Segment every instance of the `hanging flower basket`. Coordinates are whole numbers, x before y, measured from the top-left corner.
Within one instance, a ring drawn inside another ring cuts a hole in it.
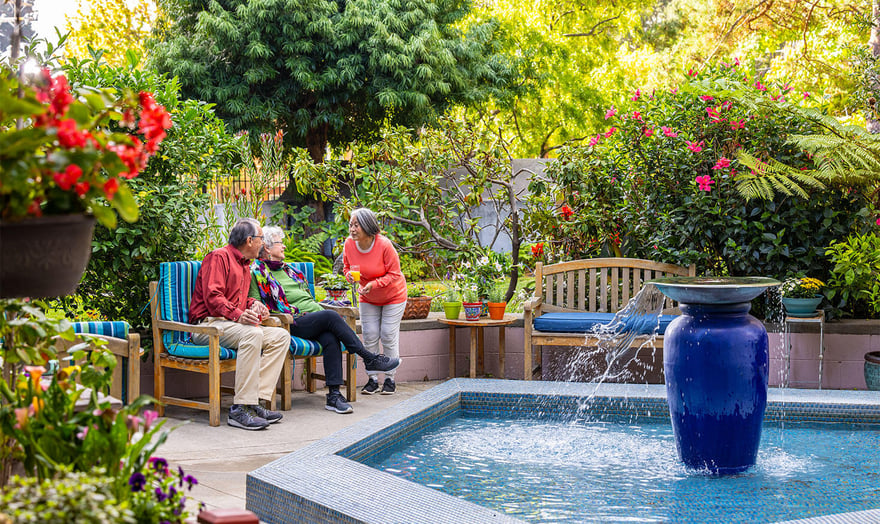
[[[12,222],[0,220],[0,298],[14,298],[27,297],[38,298],[63,296],[73,293],[80,281],[91,254],[91,242],[95,221],[94,217],[82,214],[41,217]]]
[[[428,296],[421,296],[417,297],[408,297],[406,305],[402,318],[405,320],[412,319],[422,319],[427,318],[430,308],[432,297]]]

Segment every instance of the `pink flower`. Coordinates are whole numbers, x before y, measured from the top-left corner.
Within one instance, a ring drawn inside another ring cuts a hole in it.
[[[784,101],[785,99],[785,98],[782,94],[778,94],[780,95],[771,96],[771,100],[774,101],[780,101],[778,100]]]
[[[632,115],[633,120],[640,121],[640,122],[643,121],[641,115],[641,113],[637,111],[634,111]]]
[[[754,86],[757,89],[761,91],[766,91],[767,87],[762,84],[761,83],[760,81],[756,80]]]
[[[607,110],[605,114],[605,118],[606,120],[612,117],[616,114],[617,111],[616,108],[612,107],[611,109]]]
[[[880,226],[880,218],[877,218],[876,223],[876,225]]]
[[[676,94],[678,92],[678,88],[677,87],[674,87],[670,88],[670,93],[672,94]]]
[[[699,98],[704,101],[710,101],[714,100],[714,97],[707,95],[703,95],[699,97]]]
[[[603,136],[606,138],[608,138],[613,135],[616,131],[617,130],[616,127],[610,127]]]
[[[698,72],[693,70],[694,69],[689,69],[687,73],[687,77],[688,76],[696,77],[698,74]]]
[[[745,119],[743,119],[738,121],[732,120],[730,120],[731,130],[743,129],[745,125]]]
[[[686,141],[687,146],[689,150],[695,153],[698,153],[702,151],[702,146],[704,145],[704,141],[700,141],[699,143]]]
[[[640,89],[637,89],[634,93],[634,95],[629,100],[636,101],[640,98],[641,94]]]
[[[806,100],[809,96],[810,98],[810,93],[808,92],[804,92],[803,95],[803,99]]]
[[[644,136],[649,138],[653,135],[654,131],[654,129],[645,127],[643,131]]]
[[[734,66],[738,66],[740,65],[740,61],[738,57],[735,57],[734,60]]]
[[[709,116],[711,121],[715,123],[723,122],[725,120],[720,114],[716,108],[712,107],[707,107],[706,111]]]
[[[158,418],[158,413],[154,410],[145,410],[143,414],[144,418],[144,430],[147,431],[155,420]]]
[[[598,133],[597,135],[591,138],[588,144],[590,146],[596,146],[598,143],[600,136]]]
[[[784,94],[791,90],[792,88],[787,82],[781,89],[782,93]]]
[[[666,126],[662,126],[661,129],[663,133],[666,137],[674,138],[678,136],[678,135],[673,129]]]
[[[697,176],[695,179],[699,186],[699,189],[703,191],[711,191],[711,184],[715,183],[708,174],[703,176]]]
[[[726,168],[730,166],[730,160],[725,157],[721,157],[712,168],[714,170],[722,169]]]

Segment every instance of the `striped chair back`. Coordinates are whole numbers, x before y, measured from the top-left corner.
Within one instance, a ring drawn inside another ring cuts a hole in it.
[[[307,280],[310,293],[314,298],[315,296],[314,264],[311,262],[292,262],[287,265],[301,272],[305,275]]]
[[[100,335],[117,338],[124,339],[128,336],[130,327],[129,323],[122,321],[95,321],[91,322],[71,322],[75,333],[80,334],[89,334]]]
[[[159,319],[183,323],[189,323],[189,311],[198,272],[201,266],[201,261],[178,261],[160,263],[160,274],[156,300],[159,307]],[[163,342],[168,353],[175,356],[190,358],[208,358],[208,346],[194,343],[190,333],[171,331],[164,331],[163,336]],[[221,346],[220,359],[228,359],[237,357],[235,351]]]

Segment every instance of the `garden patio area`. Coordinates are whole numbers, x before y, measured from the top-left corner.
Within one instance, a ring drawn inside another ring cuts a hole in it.
[[[47,1],[7,0],[0,7],[0,522],[193,522],[203,502],[208,509],[252,509],[268,522],[383,521],[344,496],[353,479],[334,484],[340,507],[271,479],[297,456],[373,478],[355,459],[390,453],[391,441],[456,417],[502,419],[543,394],[564,407],[547,410],[567,423],[606,423],[604,409],[635,391],[637,399],[620,410],[636,425],[665,408],[686,482],[696,470],[733,481],[754,471],[762,425],[816,423],[872,443],[880,436],[880,133],[880,1],[765,2],[750,6],[718,0],[661,0],[645,2],[452,2],[381,0],[78,0],[56,33],[37,32]],[[385,477],[416,513],[423,499],[479,520],[557,522],[551,502],[534,494],[534,507],[516,511],[453,499]],[[713,434],[738,449],[753,441],[751,462],[721,465],[721,455],[688,462],[689,451]],[[688,499],[673,488],[628,517],[675,522]],[[701,428],[686,446],[679,425],[695,406],[715,403],[694,418],[736,418],[733,429]],[[820,517],[860,510],[880,522],[880,503],[860,499],[823,512],[808,507],[803,515]],[[728,500],[711,502],[734,521],[778,520],[787,495],[782,494],[772,516],[738,514]],[[398,329],[401,366],[396,368],[394,336],[383,331],[375,310],[404,315]],[[231,333],[260,331],[255,375],[249,336]],[[318,314],[334,327],[303,335]],[[266,509],[274,500],[294,508],[280,516]],[[792,406],[793,418],[777,415],[780,403]],[[423,514],[431,523],[449,520],[439,512]],[[648,455],[653,444],[640,444],[632,455]],[[387,372],[380,386],[366,370]],[[371,434],[366,421],[388,423]],[[611,391],[591,408],[592,394]],[[682,393],[680,384],[706,383]]]

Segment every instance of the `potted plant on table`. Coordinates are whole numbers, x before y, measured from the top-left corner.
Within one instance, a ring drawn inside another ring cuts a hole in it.
[[[805,277],[785,279],[781,287],[781,291],[782,303],[788,316],[797,317],[810,317],[814,315],[823,298],[820,293],[825,284],[818,279]]]
[[[0,296],[8,298],[58,296],[72,292],[78,283],[91,253],[91,241],[95,218],[107,227],[115,227],[117,214],[130,223],[137,219],[137,204],[125,181],[138,175],[158,148],[172,124],[168,113],[147,92],[116,94],[109,90],[84,89],[77,93],[71,89],[64,75],[53,75],[45,68],[34,82],[21,82],[7,66],[0,66],[0,244],[18,248],[0,250]],[[52,245],[52,252],[36,258],[33,253],[42,251]]]
[[[321,281],[321,285],[329,297],[333,300],[344,300],[350,285],[342,274],[329,272],[320,275]]]
[[[503,319],[507,304],[505,300],[506,290],[506,286],[504,282],[496,282],[489,288],[488,297],[488,302],[487,306],[490,319],[497,320]]]
[[[471,321],[475,321],[479,320],[483,305],[480,295],[479,289],[476,283],[467,283],[462,288],[462,297],[466,320]]]
[[[444,298],[443,307],[446,318],[453,320],[458,319],[462,306],[461,295],[458,289],[452,285],[448,285],[444,294]]]

